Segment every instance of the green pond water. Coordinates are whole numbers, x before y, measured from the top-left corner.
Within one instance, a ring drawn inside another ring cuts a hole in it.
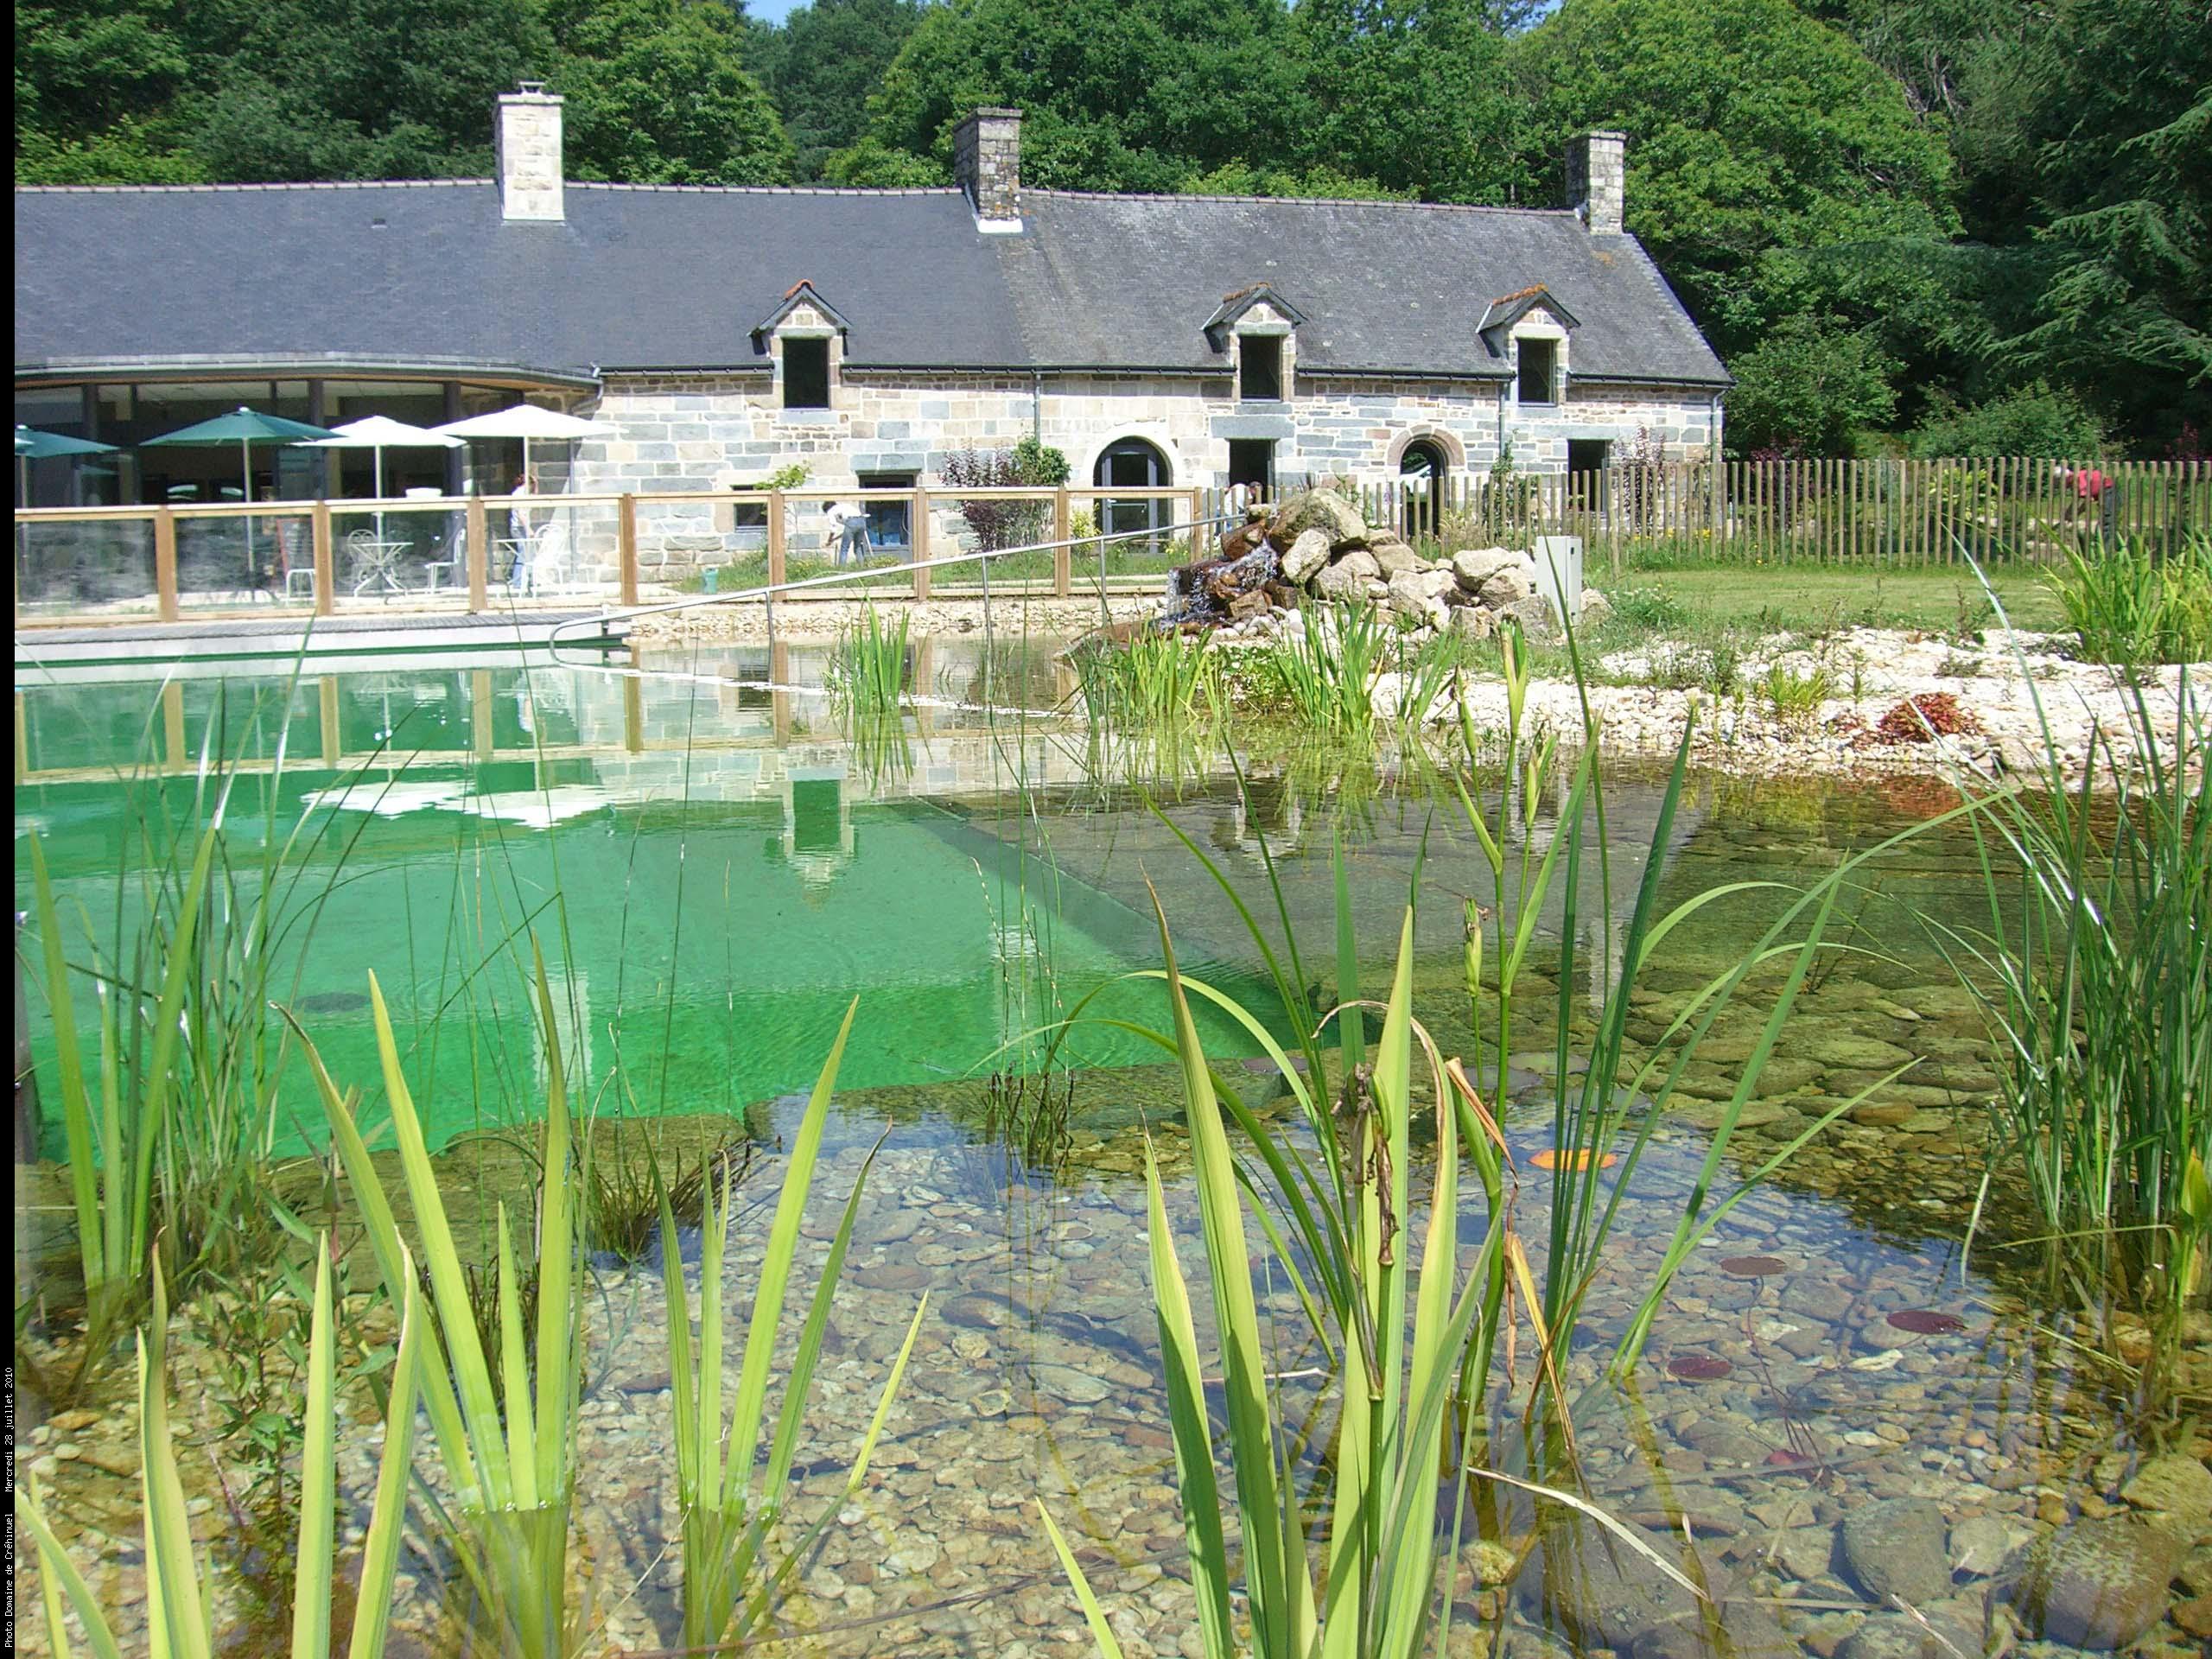
[[[857,995],[809,1249],[826,1249],[835,1198],[875,1158],[802,1456],[836,1460],[851,1446],[922,1293],[933,1301],[883,1453],[804,1581],[780,1651],[1066,1656],[1090,1650],[1032,1507],[1041,1497],[1079,1544],[1130,1654],[1196,1652],[1143,1245],[1141,1127],[1159,1137],[1186,1266],[1200,1260],[1173,1082],[1159,1051],[1105,1020],[1164,1021],[1157,967],[1156,892],[1185,971],[1236,996],[1286,1035],[1261,952],[1194,842],[1283,949],[1268,860],[1316,990],[1334,996],[1332,849],[1342,847],[1370,993],[1415,900],[1416,1010],[1448,1053],[1467,1049],[1464,901],[1490,896],[1474,841],[1420,761],[1253,747],[1242,780],[1213,755],[1167,776],[1042,710],[1060,695],[1047,654],[956,639],[933,646],[931,701],[890,747],[846,742],[818,684],[822,652],[687,649],[613,672],[539,664],[383,665],[289,680],[240,666],[177,682],[18,680],[17,836],[41,833],[60,892],[113,937],[117,878],[150,813],[187,823],[208,798],[188,767],[212,721],[239,766],[226,819],[234,846],[303,839],[273,994],[297,1011],[337,1077],[378,1099],[365,976],[377,973],[435,1142],[531,1122],[543,1082],[522,992],[529,935],[545,949],[567,1063],[601,1116],[716,1115],[772,1146]],[[1810,1120],[1905,1060],[1917,1062],[1730,1214],[1676,1281],[1633,1387],[1590,1394],[1580,1434],[1588,1491],[1711,1583],[1726,1616],[1700,1619],[1595,1534],[1539,1554],[1510,1586],[1471,1556],[1459,1570],[1453,1653],[1878,1658],[1923,1651],[1893,1592],[1971,1653],[2008,1552],[2063,1527],[2149,1608],[2142,1651],[2188,1650],[2176,1613],[2207,1552],[2136,1560],[2124,1515],[2146,1456],[2119,1411],[2126,1388],[2073,1346],[2074,1322],[1961,1243],[1981,1171],[1991,1057],[1973,1011],[1916,918],[1974,919],[1972,847],[1938,833],[1907,842],[1845,901],[1835,933],[1853,946],[1817,976],[1722,1173],[1727,1188]],[[1694,777],[1660,856],[1662,906],[1726,883],[1764,883],[1698,913],[1643,976],[1631,1037],[1654,1043],[1683,999],[1754,939],[1797,887],[1948,802],[1931,782],[1858,786]],[[579,1523],[610,1650],[645,1651],[675,1639],[677,1594],[664,1306],[656,1268],[603,1264],[589,1292],[592,1364],[580,1438]],[[1669,1103],[1568,1363],[1572,1387],[1591,1384],[1672,1231],[1754,1020],[1732,1020]],[[1660,781],[1627,773],[1606,794],[1614,915],[1585,897],[1573,973],[1561,982],[1557,893],[1539,934],[1515,1046],[1538,1069],[1563,997],[1572,1033],[1586,1032],[1649,850]],[[989,1133],[986,1077],[1045,1063],[1043,1031],[1104,987],[1051,1061],[1071,1090],[1069,1139],[1035,1164]],[[136,1565],[123,1484],[78,1458],[48,1471],[75,1553],[129,1620]],[[1550,1109],[1541,1076],[1514,1074],[1501,1113],[1525,1173],[1517,1224],[1541,1268]],[[454,1651],[446,1562],[418,1549],[403,1565],[398,1651]],[[1316,1357],[1294,1299],[1263,1262],[1254,1272],[1293,1404]],[[286,1083],[283,1146],[320,1144],[303,1077]],[[472,1162],[463,1141],[445,1175],[456,1194],[516,1179]],[[1209,1015],[1208,1051],[1230,1063],[1259,1052],[1248,1033]],[[373,1471],[358,1445],[346,1450],[348,1494],[362,1516]],[[741,1295],[759,1249],[741,1224],[730,1287]],[[1531,815],[1538,849],[1560,830],[1554,793]],[[1514,1507],[1501,1500],[1468,1524],[1510,1538]],[[1461,1230],[1471,1249],[1485,1219],[1474,1195]],[[1002,712],[960,705],[990,683]],[[2188,1363],[2212,1373],[2201,1331]]]

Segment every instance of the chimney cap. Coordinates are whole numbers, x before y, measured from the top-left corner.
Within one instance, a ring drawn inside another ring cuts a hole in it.
[[[547,95],[547,83],[541,80],[522,79],[518,82],[518,92],[522,96],[538,97]]]
[[[1001,106],[977,106],[969,111],[966,118],[971,120],[988,118],[998,118],[1019,120],[1023,118],[1023,111],[1018,107]]]
[[[1602,129],[1592,129],[1581,135],[1587,139],[1607,140],[1625,143],[1627,137],[1626,132],[1621,130]]]

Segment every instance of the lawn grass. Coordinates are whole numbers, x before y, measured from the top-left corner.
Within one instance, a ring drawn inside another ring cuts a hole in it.
[[[1699,625],[1816,633],[1850,626],[1967,632],[1995,625],[1980,584],[1971,568],[1883,570],[1862,569],[1736,565],[1644,571],[1630,569],[1617,578],[1594,567],[1586,579],[1601,588],[1658,588],[1680,601]],[[1989,571],[1990,580],[2014,625],[2032,631],[2062,627],[2063,617],[2041,570],[2000,567]]]

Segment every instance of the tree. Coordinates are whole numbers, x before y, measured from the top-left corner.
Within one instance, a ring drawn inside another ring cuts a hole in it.
[[[1743,456],[1777,451],[1796,455],[1833,456],[1849,454],[1855,432],[1884,425],[1894,413],[1896,397],[1891,382],[1897,366],[1866,333],[1838,328],[1810,316],[1783,318],[1731,364],[1738,384],[1726,396],[1726,439],[1731,454]]]
[[[188,60],[162,8],[132,0],[92,0],[92,3],[18,6],[16,14],[15,79],[17,182],[139,182],[188,180],[196,175],[188,160],[180,155],[171,105],[189,70]]]
[[[1992,163],[2023,178],[2030,207],[2012,284],[1993,295],[1993,353],[2012,372],[2042,376],[2088,394],[2147,439],[2171,440],[2184,421],[2212,418],[2212,28],[2191,0],[2061,0],[2056,18],[2005,59],[1986,60],[1982,71],[2012,99],[2012,116],[2000,140],[1993,116],[1980,130]]]
[[[568,99],[564,114],[570,176],[632,182],[770,185],[790,181],[793,162],[791,146],[772,101],[741,64],[745,32],[732,10],[721,6],[690,4],[682,0],[554,0],[545,8],[556,52],[553,86]]]
[[[1950,160],[1937,130],[1913,111],[1901,87],[1845,35],[1806,16],[1788,0],[1570,0],[1548,22],[1515,41],[1510,57],[1536,107],[1529,131],[1547,163],[1574,133],[1601,125],[1628,132],[1627,220],[1726,352],[1750,348],[1777,319],[1830,309],[1852,326],[1890,331],[1936,287],[1912,251],[1942,248],[1955,232]]]
[[[1168,192],[1191,174],[1231,163],[1277,164],[1294,151],[1303,77],[1283,0],[961,0],[926,9],[872,99],[868,137],[884,149],[928,161],[949,175],[953,127],[976,105],[1009,105],[1024,109],[1023,177],[1029,186]],[[854,162],[842,157],[829,168],[833,175],[852,176]]]
[[[817,0],[791,12],[780,26],[755,31],[750,57],[753,71],[777,105],[796,149],[796,176],[802,181],[820,180],[830,153],[858,143],[868,124],[868,99],[923,16],[920,0]]]
[[[208,178],[241,181],[484,175],[492,168],[490,115],[494,98],[542,67],[549,49],[535,0],[216,0],[178,10],[179,26],[194,67],[180,106],[190,133],[187,145]]]
[[[1302,144],[1310,163],[1431,200],[1502,202],[1521,183],[1512,138],[1524,110],[1503,76],[1504,40],[1481,0],[1300,0],[1293,16],[1308,71],[1306,80],[1313,111]]]

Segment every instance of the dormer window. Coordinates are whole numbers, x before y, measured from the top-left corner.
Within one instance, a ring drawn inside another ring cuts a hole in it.
[[[1239,396],[1244,401],[1281,401],[1283,397],[1283,335],[1240,333],[1238,340],[1239,356]]]
[[[785,412],[805,418],[818,418],[832,410],[842,346],[848,326],[843,317],[805,281],[787,289],[778,306],[752,329],[754,349],[772,360],[776,402]]]
[[[1550,405],[1557,403],[1558,342],[1554,339],[1523,337],[1517,340],[1517,397],[1522,405]]]
[[[1289,399],[1293,394],[1297,352],[1296,330],[1307,321],[1306,315],[1265,282],[1228,294],[1203,328],[1211,350],[1230,356],[1238,401],[1274,403]]]
[[[822,410],[830,408],[830,340],[827,337],[787,336],[781,340],[783,360],[783,408],[791,410]]]

